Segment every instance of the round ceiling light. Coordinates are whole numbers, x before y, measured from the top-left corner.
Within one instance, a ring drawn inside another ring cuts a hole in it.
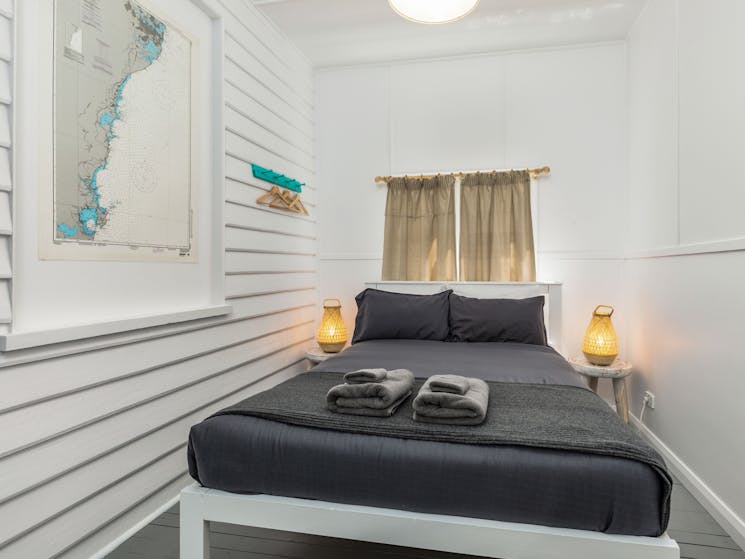
[[[389,0],[389,3],[393,10],[403,17],[410,20],[418,23],[431,24],[439,24],[452,22],[461,19],[470,13],[478,4],[480,0]]]

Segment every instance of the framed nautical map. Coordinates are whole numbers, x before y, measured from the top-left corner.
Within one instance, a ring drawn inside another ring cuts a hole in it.
[[[195,173],[192,149],[196,122],[192,110],[195,72],[192,39],[138,0],[54,0],[53,169],[51,192],[41,192],[40,253],[41,259],[195,261]]]

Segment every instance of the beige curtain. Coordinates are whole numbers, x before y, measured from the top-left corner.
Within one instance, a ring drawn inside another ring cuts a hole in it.
[[[384,246],[382,280],[437,281],[454,281],[456,276],[455,247],[454,176],[438,176],[430,179],[406,178],[393,178],[389,181],[385,217]]]
[[[535,261],[530,198],[530,175],[526,170],[513,172],[483,173],[468,174],[461,180],[460,281],[535,281]]]

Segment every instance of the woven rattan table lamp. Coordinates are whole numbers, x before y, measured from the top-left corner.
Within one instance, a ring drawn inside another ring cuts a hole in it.
[[[322,350],[327,353],[336,353],[342,350],[347,340],[347,331],[341,315],[341,302],[335,298],[328,298],[323,301],[324,311],[317,334],[317,341]]]
[[[605,305],[600,305],[595,308],[592,318],[583,338],[583,345],[582,349],[586,358],[591,364],[605,366],[610,365],[614,361],[618,354],[618,337],[611,320],[611,317],[614,311],[613,307]]]

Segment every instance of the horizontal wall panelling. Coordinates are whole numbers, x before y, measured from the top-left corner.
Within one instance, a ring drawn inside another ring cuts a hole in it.
[[[1,7],[0,16],[0,331],[6,331],[12,319],[11,297],[12,255],[10,247],[13,228],[11,191],[13,187],[13,152],[14,130],[12,101],[13,97],[14,71],[13,59],[14,41],[14,2],[5,0]]]
[[[307,369],[303,351],[311,344],[318,312],[314,135],[314,90],[310,63],[246,0],[195,0],[224,32],[224,58],[214,68],[224,68],[224,122],[225,152],[218,157],[224,164],[225,199],[218,213],[224,221],[224,286],[234,308],[231,315],[24,350],[0,356],[0,428],[7,433],[0,448],[0,516],[10,519],[0,527],[0,557],[77,557],[93,555],[148,515],[172,500],[191,479],[186,474],[185,440],[190,426],[223,407]],[[307,218],[256,205],[254,201],[270,187],[252,176],[250,162],[273,167],[308,183],[302,195],[313,215]],[[0,11],[0,196],[11,188],[10,160],[4,165],[10,127],[2,121],[11,98],[10,66],[5,56],[9,15]],[[0,197],[0,280],[11,277],[8,246],[2,244],[12,232],[4,202]],[[0,286],[0,322],[5,314],[2,297],[8,282]]]

